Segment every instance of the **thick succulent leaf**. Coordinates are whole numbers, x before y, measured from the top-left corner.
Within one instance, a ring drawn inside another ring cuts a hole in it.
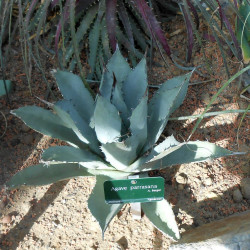
[[[68,22],[70,14],[70,1],[72,0],[66,0],[65,5],[63,9],[63,13],[61,13],[62,17],[57,25],[57,27],[55,35],[55,50],[57,56],[58,54],[58,48],[60,37],[62,30],[63,24],[65,24],[67,20],[67,22]],[[42,20],[41,17],[40,20]],[[46,12],[45,13],[46,15]]]
[[[183,102],[187,92],[189,80],[192,74],[192,72],[185,75],[175,77],[165,82],[154,95],[149,104],[149,109],[148,132],[148,137],[147,144],[144,149],[144,151],[148,150],[151,147],[156,143],[167,123],[169,117]]]
[[[162,169],[174,165],[195,162],[201,162],[212,159],[227,156],[239,154],[240,153],[235,153],[231,151],[220,147],[212,143],[199,141],[192,141],[180,144],[162,152],[146,163],[137,168],[138,172],[142,171],[146,171],[158,169]]]
[[[143,210],[145,214],[155,227],[168,236],[173,239],[176,240],[180,239],[180,236],[177,224],[175,220],[175,216],[172,210],[171,205],[165,200],[163,200],[158,202],[154,202],[142,203],[141,205]]]
[[[100,38],[101,24],[99,19],[98,17],[95,21],[94,25],[90,32],[89,33],[89,64],[91,69],[91,73],[89,76],[89,78],[92,78],[94,74],[96,62],[98,51],[99,40]]]
[[[121,54],[121,53],[118,47],[117,48],[115,52],[109,61],[106,67],[107,67],[108,71],[112,73],[112,71],[115,75],[117,82],[123,82],[127,77],[131,69],[128,63]]]
[[[196,28],[198,31],[200,23],[199,22],[199,18],[198,13],[195,7],[190,0],[186,0],[189,7],[194,17],[196,25]]]
[[[144,57],[140,62],[135,68],[135,69],[130,72],[128,76],[123,85],[123,90],[125,102],[129,110],[135,109],[144,95],[146,94],[147,88],[147,79],[146,64],[146,60]]]
[[[66,141],[78,146],[82,146],[83,145],[82,141],[78,139],[78,138],[73,131],[66,126],[60,117],[48,110],[35,106],[25,106],[27,107],[22,107],[16,110],[13,110],[11,113],[15,115],[24,121],[26,125],[35,130],[45,135],[46,135]]]
[[[143,54],[137,49],[133,47],[132,46],[128,39],[120,28],[121,27],[117,26],[117,39],[119,44],[125,48],[138,58],[140,59],[143,58]]]
[[[102,75],[100,86],[100,89],[99,89],[101,96],[107,99],[108,100],[112,99],[111,98],[112,89],[114,80],[112,72],[111,72],[106,69],[104,69],[104,71]]]
[[[156,152],[154,153],[159,154],[164,151],[172,147],[176,146],[180,144],[180,142],[179,142],[175,139],[173,135],[172,135],[168,137],[162,142],[154,148],[153,152]]]
[[[52,105],[53,109],[60,118],[61,118],[65,125],[66,126],[74,131],[77,136],[83,143],[87,144],[96,152],[100,154],[99,145],[94,133],[93,134],[93,130],[86,124],[84,125],[84,123],[81,124],[81,129],[85,128],[84,129],[83,134],[77,126],[75,122],[71,117],[69,113],[65,111],[58,105]]]
[[[92,174],[88,173],[87,169],[76,164],[70,163],[64,164],[40,164],[28,167],[20,171],[9,180],[6,185],[9,188],[14,188],[18,187],[22,185],[37,185],[35,186],[43,185],[47,185],[59,181],[76,177],[83,176],[92,176]]]
[[[101,44],[103,49],[104,55],[104,59],[106,63],[111,57],[111,51],[108,37],[106,24],[106,20],[105,15],[102,20],[101,38]]]
[[[94,117],[95,129],[98,140],[102,143],[110,143],[118,140],[118,138],[122,135],[120,134],[121,128],[121,119],[115,106],[113,105],[106,99],[101,96],[98,96],[94,113]]]
[[[88,124],[89,123],[94,111],[94,101],[90,93],[85,87],[80,77],[69,72],[59,71],[58,71],[54,73],[57,83],[58,86],[64,98],[65,99],[71,101],[73,105],[75,108]]]
[[[130,0],[131,4],[134,4],[138,11],[141,15],[147,26],[152,36],[156,43],[157,44],[158,44],[157,41],[158,40],[169,57],[171,56],[171,53],[170,48],[165,37],[164,33],[161,28],[160,25],[157,20],[150,7],[148,6],[147,1],[143,0]]]
[[[92,13],[93,9],[96,9],[97,5],[94,5],[93,8],[88,8],[94,1],[96,0],[85,0],[83,1],[77,1],[76,3],[77,7],[76,8],[76,14],[86,10],[87,8],[89,9],[88,10],[82,20],[81,25],[81,27],[84,21],[85,25],[85,26],[89,27],[91,23],[91,15],[94,19],[95,14]],[[62,29],[62,24],[61,19],[59,23],[58,23],[56,32],[55,37],[55,48],[57,54],[58,49],[58,45],[60,36]],[[69,12],[70,0],[67,0],[64,5],[63,18],[64,23],[67,23],[69,20]],[[78,42],[80,42],[79,35],[75,34],[77,35],[76,38]],[[83,30],[81,33],[83,38]],[[73,51],[73,47],[71,53],[72,56]],[[79,29],[82,30],[82,28]]]
[[[105,9],[105,2],[103,1],[101,1],[99,5],[99,8],[97,17],[93,26],[90,32],[89,33],[89,64],[91,68],[91,73],[89,77],[92,78],[93,75],[95,70],[96,62],[97,64],[98,47],[101,34],[101,25],[102,19],[104,15]]]
[[[56,111],[59,112],[58,114],[68,125],[77,134],[79,138],[87,144],[89,145],[89,147],[99,154],[101,153],[99,147],[99,143],[96,136],[95,132],[80,115],[78,111],[76,110],[71,101],[65,100],[61,100],[63,101],[58,101],[55,105],[54,110],[56,107]]]
[[[123,122],[126,128],[130,127],[129,126],[129,112],[124,100],[123,96],[122,85],[121,83],[117,83],[114,88],[112,94],[112,104],[116,107],[119,112]]]
[[[98,10],[98,5],[92,5],[94,6],[90,7],[86,13],[82,18],[78,28],[77,27],[76,35],[76,39],[77,43],[80,43],[83,38],[91,26],[92,23],[95,17]],[[72,40],[68,46],[67,45],[67,50],[65,54],[65,62],[68,63],[72,57],[74,52],[73,43],[73,41]],[[78,12],[78,8],[80,7],[77,7],[76,11]],[[80,1],[83,2],[85,1]]]
[[[87,150],[83,149],[76,148],[68,146],[54,146],[56,147],[51,147],[44,151],[42,155],[42,159],[44,162],[71,163],[80,163],[80,165],[88,168],[97,169],[113,169],[98,156]]]
[[[100,85],[100,94],[109,101],[111,98],[112,92],[114,89],[115,85],[124,81],[131,70],[128,63],[127,62],[121,54],[119,49],[118,46],[115,52],[109,61],[103,74],[102,77]],[[114,84],[114,81],[116,81],[116,84]]]
[[[130,41],[132,47],[134,47],[134,41],[132,29],[127,11],[127,10],[124,3],[121,1],[117,7],[118,11],[118,14],[123,26],[124,26],[124,30],[125,30],[129,41]]]
[[[57,105],[53,105],[53,109],[57,115],[61,118],[64,123],[68,128],[73,130],[80,140],[84,142],[85,143],[89,143],[87,139],[82,135],[69,114],[58,106]]]
[[[87,10],[88,9],[89,11],[90,6],[94,4],[93,3],[96,1],[94,0],[85,0],[83,1],[79,0],[78,2],[77,0],[76,7],[77,5],[76,12],[77,13],[79,13],[83,11],[83,10]]]
[[[103,153],[104,153],[106,157],[106,161],[110,162],[112,166],[119,170],[123,170],[125,169],[136,159],[137,155],[137,149],[139,142],[136,138],[131,139],[131,137],[130,137],[124,142],[120,142],[108,143],[104,145],[102,145],[101,149]]]
[[[189,18],[188,12],[189,10],[185,8],[185,4],[182,8],[182,4],[179,5],[181,10],[182,11],[185,22],[186,27],[187,31],[187,37],[188,43],[187,50],[186,61],[189,62],[190,62],[192,54],[192,52],[194,44],[194,36],[192,26],[191,20]]]
[[[172,147],[176,146],[180,144],[179,142],[175,140],[174,136],[173,135],[168,137],[165,140],[158,145],[152,150],[148,152],[147,152],[141,157],[137,160],[131,165],[123,171],[134,172],[138,172],[139,167],[140,167],[147,162],[148,162],[156,156],[162,152]]]
[[[115,51],[117,43],[116,38],[115,32],[116,28],[116,10],[117,0],[107,0],[105,1],[106,5],[106,20],[108,35],[112,50]]]
[[[127,129],[129,126],[129,119],[128,121],[129,113],[123,97],[122,87],[122,83],[121,82],[117,82],[117,80],[113,72],[109,71],[105,69],[102,78],[100,86],[100,92],[101,96],[105,98],[109,101],[111,100],[111,103],[116,107],[119,112],[125,126]]]
[[[122,179],[126,178],[133,173],[129,172],[126,172],[114,170],[110,170],[94,169],[88,169],[88,173],[92,174],[96,176],[103,176],[108,177],[114,179]]]
[[[130,120],[130,130],[132,135],[131,138],[134,138],[134,136],[137,141],[138,139],[138,144],[139,148],[137,148],[137,152],[141,150],[145,143],[147,138],[147,118],[148,110],[147,97],[143,97],[141,101],[137,107],[133,110]]]
[[[96,179],[96,184],[89,198],[88,203],[88,207],[90,211],[95,218],[98,222],[101,228],[103,236],[105,231],[109,224],[116,214],[120,211],[123,206],[123,204],[114,204],[112,205],[106,204],[104,194],[104,190],[103,185],[105,181],[111,179],[105,176],[97,176]]]
[[[129,15],[129,20],[131,24],[133,33],[134,36],[137,44],[142,50],[142,51],[146,51],[147,46],[147,42],[148,42],[145,35],[140,28],[139,29],[138,23],[136,23],[131,15]]]

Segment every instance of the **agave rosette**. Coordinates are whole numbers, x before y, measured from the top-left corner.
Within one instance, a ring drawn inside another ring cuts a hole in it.
[[[184,75],[172,78],[161,85],[152,98],[148,101],[148,90],[146,60],[142,59],[136,67],[132,70],[118,48],[109,61],[103,74],[98,95],[95,100],[85,87],[80,78],[72,73],[60,71],[54,73],[59,88],[64,99],[50,105],[51,111],[35,106],[26,106],[11,112],[20,118],[31,128],[43,134],[68,142],[69,146],[53,146],[43,152],[41,163],[24,169],[11,178],[6,186],[13,188],[23,185],[45,185],[61,180],[76,177],[96,176],[96,184],[88,202],[89,209],[99,223],[103,233],[112,219],[124,204],[106,204],[104,198],[103,184],[105,180],[126,178],[131,175],[157,169],[162,169],[177,164],[196,162],[201,162],[206,160],[224,156],[233,155],[234,153],[209,142],[195,141],[180,143],[172,136],[167,137],[162,143],[156,144],[167,123],[170,116],[182,103],[186,95],[189,82],[192,72]],[[174,239],[180,238],[178,230],[171,207],[166,200],[153,203],[142,203],[142,208],[147,216],[157,228]]]

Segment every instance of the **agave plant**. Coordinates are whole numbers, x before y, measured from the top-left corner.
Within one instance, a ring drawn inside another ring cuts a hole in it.
[[[101,76],[101,69],[103,64],[115,49],[117,44],[124,47],[129,51],[130,61],[135,62],[137,58],[141,58],[147,46],[151,46],[150,38],[158,48],[161,49],[173,60],[173,54],[159,23],[165,20],[175,14],[180,10],[185,21],[188,35],[187,54],[186,60],[190,62],[194,43],[194,34],[199,27],[199,19],[198,12],[200,12],[206,20],[212,32],[213,38],[219,43],[220,49],[225,42],[237,58],[241,60],[241,55],[240,48],[230,23],[226,15],[226,10],[230,8],[238,15],[236,0],[232,4],[231,1],[215,0],[167,0],[103,0],[99,1],[91,0],[84,1],[78,0],[66,0],[64,3],[60,0],[46,0],[41,4],[38,0],[33,0],[28,8],[26,21],[28,25],[27,30],[30,32],[35,32],[37,37],[46,30],[53,31],[48,33],[51,40],[55,36],[55,52],[58,53],[60,47],[66,62],[72,68],[78,60],[74,46],[74,38],[79,44],[79,50],[83,48],[84,37],[89,39],[89,61],[92,71],[91,77],[95,74]],[[47,17],[46,13],[52,13],[57,13],[43,29],[43,24]],[[79,23],[77,30],[72,33],[73,26],[68,23]],[[221,29],[225,27],[229,33],[230,37]],[[194,18],[196,25],[192,23]],[[56,31],[52,29],[56,26]]]
[[[92,214],[100,224],[103,234],[112,219],[124,205],[122,204],[114,204],[110,205],[105,203],[103,187],[104,181],[112,179],[121,179],[136,174],[141,174],[153,170],[166,168],[178,164],[204,161],[219,157],[234,155],[235,153],[208,142],[197,141],[179,142],[171,135],[157,145],[158,140],[164,129],[170,116],[182,103],[185,97],[192,72],[171,79],[163,83],[153,97],[148,102],[148,89],[146,61],[144,57],[133,70],[117,49],[105,68],[102,78],[100,88],[95,100],[85,87],[80,78],[72,73],[61,71],[54,72],[56,81],[64,99],[53,104],[49,103],[51,111],[35,106],[26,106],[11,112],[22,120],[31,128],[43,134],[66,141],[70,146],[57,146],[51,147],[43,152],[41,163],[24,169],[12,177],[6,185],[10,188],[15,188],[21,185],[45,185],[68,178],[96,176],[96,183],[87,203]],[[142,204],[142,208],[145,214],[157,228],[174,239],[179,239],[179,233],[171,207],[166,199],[155,203],[147,202]]]
[[[64,1],[60,0],[45,0],[41,2],[36,0],[23,2],[23,6],[19,5],[19,10],[22,6],[22,13],[24,17],[23,26],[27,32],[25,40],[35,38],[36,48],[42,33],[46,38],[46,45],[41,38],[42,46],[45,48],[50,47],[50,52],[52,52],[51,48],[54,48],[54,52],[60,58],[59,62],[63,62],[62,67],[72,70],[79,61],[77,54],[84,48],[85,40],[89,41],[88,52],[89,64],[92,72],[89,77],[101,77],[103,62],[107,62],[108,59],[115,50],[118,43],[120,47],[124,47],[131,52],[129,54],[131,62],[136,62],[136,59],[142,58],[146,48],[150,46],[150,37],[154,40],[156,45],[161,46],[170,57],[171,52],[166,39],[153,11],[152,7],[157,8],[156,13],[160,15],[159,8],[169,15],[178,12],[178,5],[170,1],[155,0],[149,5],[146,0],[102,0],[98,1],[92,0],[68,0]],[[54,47],[52,44],[54,40]]]

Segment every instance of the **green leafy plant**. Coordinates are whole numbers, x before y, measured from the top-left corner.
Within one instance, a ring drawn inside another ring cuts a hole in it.
[[[148,89],[146,61],[144,57],[136,67],[132,70],[118,48],[106,66],[102,78],[100,88],[95,100],[78,76],[68,72],[60,71],[53,72],[64,99],[53,104],[48,102],[51,111],[35,106],[26,106],[11,112],[23,120],[28,126],[43,134],[66,141],[71,146],[57,146],[51,147],[43,152],[41,163],[22,170],[12,177],[6,185],[10,188],[15,188],[21,185],[44,185],[65,179],[76,177],[96,176],[96,184],[88,201],[88,208],[99,223],[103,233],[112,219],[124,205],[118,204],[109,205],[105,203],[103,187],[104,181],[112,179],[121,179],[136,174],[141,174],[151,170],[162,169],[178,164],[194,162],[200,162],[223,156],[235,155],[235,153],[211,143],[199,141],[178,142],[173,136],[169,136],[163,141],[156,145],[171,115],[182,103],[185,97],[192,72],[181,76],[175,77],[163,83],[153,97],[148,102]],[[159,230],[176,240],[180,237],[173,213],[170,204],[165,200],[153,203],[142,203],[142,208],[145,214]]]
[[[243,57],[244,63],[248,64],[250,61],[250,4],[247,0],[243,0],[239,7],[239,11],[240,17],[241,18],[237,17],[236,22],[236,34],[237,38],[242,50]]]
[[[164,55],[168,56],[179,68],[186,69],[182,66],[184,62],[175,57],[172,49],[159,22],[166,22],[180,11],[185,21],[187,33],[187,52],[186,61],[190,62],[194,46],[197,39],[200,47],[203,47],[202,38],[218,43],[228,73],[225,51],[226,44],[234,55],[241,61],[243,55],[226,13],[229,8],[242,20],[241,15],[238,10],[239,1],[205,0],[201,1],[196,0],[98,0],[46,0],[42,1],[34,0],[9,0],[4,3],[0,2],[0,11],[3,17],[1,21],[1,45],[9,41],[9,46],[14,39],[18,26],[19,30],[21,45],[25,67],[24,68],[30,87],[32,60],[42,73],[45,80],[45,71],[42,65],[39,53],[46,51],[53,55],[57,55],[59,67],[64,69],[73,70],[77,66],[83,76],[80,54],[81,50],[87,52],[88,62],[91,69],[88,78],[101,78],[103,67],[114,52],[117,44],[128,52],[129,59],[134,67],[138,60],[142,58],[147,48],[157,47],[166,63]],[[199,21],[202,15],[208,25],[210,34],[202,35],[199,29]],[[153,50],[148,50],[151,56]],[[49,89],[49,84],[46,80]]]
[[[142,57],[147,47],[150,47],[150,38],[152,38],[158,47],[162,47],[169,57],[171,53],[168,44],[160,25],[150,7],[158,6],[157,10],[162,9],[161,13],[167,13],[170,15],[178,11],[178,5],[172,2],[166,3],[160,0],[153,0],[151,4],[144,0],[102,0],[98,1],[92,0],[68,0],[64,1],[60,0],[46,0],[41,2],[36,0],[26,1],[18,1],[23,3],[18,5],[19,11],[19,18],[23,25],[23,40],[26,41],[29,48],[33,47],[29,41],[30,39],[35,41],[36,58],[39,64],[38,46],[56,55],[59,59],[60,67],[72,70],[77,65],[80,70],[80,64],[79,51],[83,51],[87,40],[88,46],[88,62],[91,68],[91,72],[88,78],[100,78],[103,64],[111,57],[112,52],[114,52],[117,44],[129,51],[130,60],[135,64],[137,59]],[[45,41],[42,37],[46,37],[46,43]],[[160,14],[158,10],[156,14]]]
[[[33,0],[30,5],[28,15],[28,19],[32,25],[29,24],[27,31],[32,32],[38,37],[41,32],[46,32],[42,25],[38,25],[38,29],[33,23],[36,22],[43,23],[46,17],[45,13],[57,13],[47,24],[49,37],[55,37],[55,49],[56,55],[60,51],[64,59],[62,61],[69,65],[71,69],[76,63],[79,64],[79,59],[76,55],[83,47],[83,42],[86,38],[89,42],[89,64],[92,71],[90,77],[100,77],[103,63],[111,56],[111,52],[115,50],[117,44],[121,47],[126,48],[129,52],[130,59],[135,65],[136,59],[141,58],[147,47],[156,46],[159,50],[164,59],[164,53],[176,63],[174,55],[163,32],[159,23],[168,20],[180,10],[185,21],[187,33],[187,54],[186,61],[190,62],[195,41],[195,35],[198,39],[199,19],[198,11],[200,12],[206,21],[212,33],[212,37],[219,45],[225,64],[226,61],[222,47],[226,43],[234,55],[241,61],[241,55],[240,48],[230,23],[226,15],[226,11],[230,9],[238,15],[236,0],[232,4],[231,1],[212,0],[196,1],[188,0],[133,0],[104,0],[98,1],[90,0],[86,1],[74,0],[67,0],[64,2],[57,0],[50,3],[50,0],[44,1],[42,5],[38,0]],[[78,24],[75,32],[75,27],[69,24],[75,23]],[[78,49],[74,45],[74,40],[78,42]],[[35,13],[36,18],[33,18],[33,13]],[[55,31],[52,27],[57,27]]]

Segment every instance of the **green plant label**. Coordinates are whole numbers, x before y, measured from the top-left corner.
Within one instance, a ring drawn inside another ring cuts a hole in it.
[[[129,179],[106,181],[104,183],[105,202],[109,204],[131,203],[140,202],[154,202],[162,200],[164,197],[164,179],[161,177],[148,177],[150,178]]]

